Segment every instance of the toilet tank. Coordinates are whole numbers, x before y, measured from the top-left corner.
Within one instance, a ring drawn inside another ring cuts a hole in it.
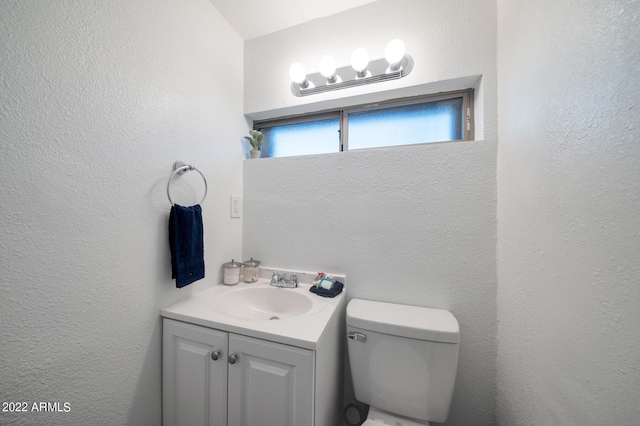
[[[353,299],[347,306],[348,353],[356,400],[388,412],[423,421],[445,422],[448,416],[456,377],[460,336],[459,325],[452,313],[446,310]]]

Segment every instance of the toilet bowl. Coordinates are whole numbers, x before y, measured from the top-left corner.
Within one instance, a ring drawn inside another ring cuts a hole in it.
[[[356,399],[370,406],[365,426],[412,426],[425,425],[430,421],[438,423],[445,422],[448,416],[456,377],[460,336],[459,324],[451,312],[445,310],[354,299],[347,305],[347,327],[349,360]]]

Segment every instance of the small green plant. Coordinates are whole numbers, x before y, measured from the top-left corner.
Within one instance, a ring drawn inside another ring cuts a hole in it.
[[[245,136],[244,138],[248,140],[250,143],[253,149],[260,150],[262,144],[264,139],[264,135],[261,131],[255,130],[249,130],[250,136]]]

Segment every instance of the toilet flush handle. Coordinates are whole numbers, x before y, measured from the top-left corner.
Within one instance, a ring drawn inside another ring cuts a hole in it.
[[[349,338],[356,341],[362,342],[366,342],[366,335],[356,332],[349,332],[348,334],[348,338]]]

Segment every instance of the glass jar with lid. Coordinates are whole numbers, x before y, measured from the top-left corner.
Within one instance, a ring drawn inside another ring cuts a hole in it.
[[[242,264],[238,262],[235,262],[233,258],[231,261],[223,264],[224,275],[223,280],[224,284],[231,285],[238,284],[240,280],[240,272]]]
[[[251,259],[243,263],[244,271],[244,281],[250,283],[256,282],[259,278],[259,266],[261,262],[252,258]]]

